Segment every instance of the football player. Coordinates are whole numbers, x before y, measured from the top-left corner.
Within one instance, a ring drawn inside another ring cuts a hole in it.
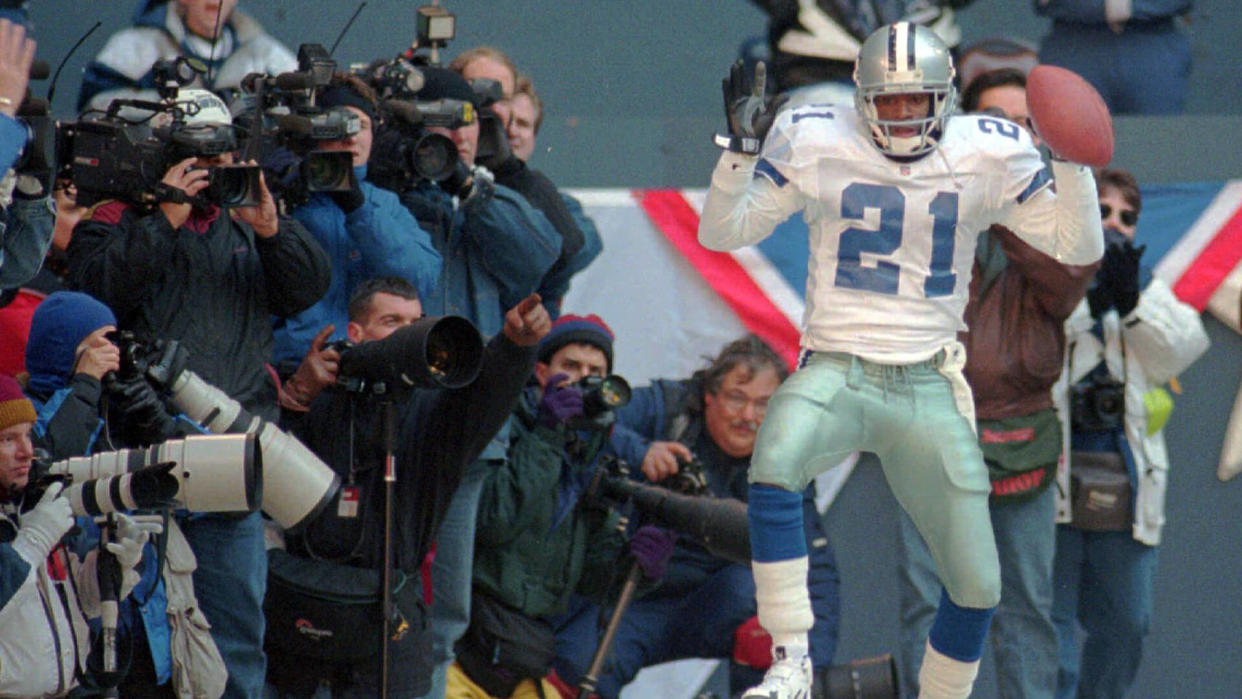
[[[809,105],[783,110],[763,93],[763,70],[756,70],[753,91],[739,65],[724,84],[731,135],[716,140],[727,149],[716,165],[697,236],[708,249],[731,250],[758,242],[800,210],[810,229],[810,257],[799,370],[774,394],[759,434],[750,472],[750,526],[759,620],[773,638],[773,663],[762,683],[742,696],[757,699],[802,699],[810,696],[811,671],[806,637],[813,620],[806,588],[807,559],[802,532],[800,493],[815,475],[857,449],[877,454],[892,492],[927,542],[944,586],[919,678],[923,697],[967,697],[972,687],[988,626],[1000,595],[999,565],[988,512],[989,479],[975,438],[972,396],[962,374],[964,351],[958,341],[978,231],[999,222],[1038,249],[1067,264],[1088,264],[1102,257],[1103,244],[1094,183],[1089,168],[1054,159],[1050,175],[1026,131],[1014,123],[986,115],[955,115],[954,67],[948,49],[928,28],[903,22],[882,27],[864,41],[855,65],[855,107]]]

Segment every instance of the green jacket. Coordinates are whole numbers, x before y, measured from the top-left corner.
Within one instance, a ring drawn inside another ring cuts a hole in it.
[[[528,388],[510,419],[510,445],[505,462],[486,474],[479,502],[473,580],[475,589],[486,593],[530,616],[545,616],[564,612],[573,592],[603,603],[612,585],[617,562],[625,543],[617,513],[579,501],[589,482],[607,433],[576,433],[563,427],[551,429],[536,420],[539,388]]]

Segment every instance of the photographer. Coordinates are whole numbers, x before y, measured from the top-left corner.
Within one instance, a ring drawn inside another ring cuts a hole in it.
[[[619,410],[612,444],[622,458],[641,466],[642,479],[670,486],[691,464],[700,465],[710,494],[746,501],[748,492],[746,477],[757,431],[764,418],[769,398],[788,373],[784,362],[758,337],[750,335],[727,344],[709,365],[686,380],[657,380],[650,386],[635,390],[630,404]],[[698,545],[680,539],[661,586],[647,596],[632,603],[623,616],[613,643],[613,652],[598,685],[599,696],[614,699],[643,667],[683,657],[732,658],[730,684],[735,688],[753,685],[764,669],[749,667],[738,660],[765,653],[746,653],[744,644],[734,645],[737,628],[757,613],[750,568],[714,556]],[[804,514],[807,543],[811,558],[809,583],[815,620],[810,636],[812,657],[816,671],[827,671],[835,650],[839,619],[838,577],[834,558],[814,502],[814,484],[805,491]],[[568,681],[576,682],[589,665],[599,633],[597,608],[579,603],[558,637],[557,671]]]
[[[27,393],[36,409],[35,443],[47,450],[53,461],[113,448],[144,446],[194,429],[171,418],[153,389],[141,376],[121,378],[121,352],[108,336],[116,329],[112,311],[85,293],[57,291],[40,304],[32,318],[29,347]],[[119,600],[120,627],[132,640],[133,653],[116,685],[122,696],[177,696],[176,692],[213,696],[223,689],[227,672],[209,632],[193,588],[194,556],[182,532],[212,524],[198,515],[187,514],[168,520],[168,531],[160,545],[165,549],[165,566],[158,570],[155,543],[148,547],[135,595]]]
[[[1056,696],[1109,697],[1126,695],[1136,676],[1152,614],[1154,580],[1164,515],[1164,501],[1170,465],[1162,432],[1173,405],[1162,385],[1189,366],[1208,349],[1209,340],[1196,309],[1176,298],[1170,288],[1140,263],[1146,246],[1133,244],[1142,202],[1137,182],[1126,170],[1104,170],[1097,176],[1100,208],[1107,245],[1103,261],[1086,296],[1066,322],[1068,364],[1054,393],[1066,433],[1071,435],[1068,465],[1057,472],[1057,522],[1052,619],[1058,630],[1060,663]],[[1077,623],[1087,632],[1080,656]]]
[[[479,81],[489,81],[499,84],[502,94],[499,100],[481,106],[485,113],[481,118],[478,161],[493,172],[497,182],[518,192],[546,217],[562,240],[560,256],[543,278],[538,290],[554,317],[559,316],[561,300],[568,290],[572,276],[586,268],[602,251],[602,241],[594,224],[582,211],[579,205],[558,191],[554,183],[542,173],[527,166],[526,160],[511,148],[510,139],[513,129],[512,104],[520,78],[516,67],[507,55],[493,47],[481,46],[466,51],[456,57],[449,65],[474,85]]]
[[[317,96],[317,104],[322,109],[345,108],[358,122],[358,132],[343,139],[318,142],[319,150],[351,152],[353,159],[352,190],[340,192],[311,192],[309,201],[290,212],[315,238],[332,259],[332,281],[325,296],[314,305],[291,318],[278,320],[275,335],[275,362],[283,375],[288,364],[295,365],[316,334],[330,324],[334,329],[327,339],[332,341],[344,339],[350,294],[361,280],[383,276],[404,277],[427,295],[435,286],[442,262],[440,254],[432,245],[428,235],[393,193],[364,180],[371,154],[373,129],[378,127],[374,91],[359,78],[337,72],[330,85]],[[299,386],[286,386],[286,392],[298,397]]]
[[[40,493],[27,490],[34,455],[31,434],[37,415],[13,378],[0,374],[0,627],[5,630],[0,636],[0,696],[64,697],[77,685],[88,664],[89,638],[86,619],[100,615],[100,592],[97,574],[98,552],[93,551],[82,559],[71,553],[64,540],[75,524],[69,500],[60,496],[64,484],[54,481]],[[132,569],[139,564],[143,547],[154,527],[121,517],[116,539],[106,549],[115,557],[122,575],[119,597],[127,596],[139,577]]]
[[[455,174],[439,182],[401,173],[402,167],[384,158],[398,149],[381,147],[384,138],[405,138],[395,128],[377,138],[377,158],[369,175],[380,186],[394,190],[431,238],[443,261],[439,281],[432,293],[421,300],[428,315],[459,314],[470,320],[486,338],[502,330],[503,312],[537,290],[547,270],[557,261],[562,241],[547,221],[522,195],[493,181],[486,168],[474,166],[479,140],[479,123],[476,118],[453,128],[427,127],[427,131],[448,137],[455,144],[460,161]],[[440,532],[433,569],[435,653],[440,662],[434,692],[443,692],[444,675],[454,644],[468,624],[470,581],[478,495],[483,473],[504,458],[506,439],[504,429],[468,470],[453,497]],[[457,72],[439,67],[421,67],[425,83],[414,99],[423,104],[443,100],[467,106],[472,115],[477,112],[477,95]]]
[[[186,158],[169,168],[159,189],[172,195],[154,207],[116,199],[102,203],[76,228],[69,249],[70,284],[105,302],[116,313],[119,329],[178,342],[188,351],[188,368],[238,401],[250,412],[274,423],[278,415],[275,388],[265,368],[273,348],[271,315],[286,317],[304,310],[322,297],[330,281],[330,262],[322,249],[296,220],[278,217],[273,196],[260,178],[260,204],[227,210],[198,196],[207,188],[210,167],[231,162],[231,152],[209,157]],[[259,696],[264,674],[262,606],[265,564],[261,515],[257,511],[242,519],[204,516],[187,536],[199,559],[194,578],[196,593],[212,625],[212,634],[229,668],[227,697]],[[188,126],[212,129],[220,138],[231,135],[231,117],[219,98],[203,90],[181,90],[178,103],[197,105],[185,119]]]
[[[395,542],[386,541],[382,394],[328,390],[317,397],[298,429],[298,436],[342,477],[342,495],[301,532],[287,534],[287,552],[271,553],[291,566],[306,566],[308,571],[344,570],[356,578],[381,569],[389,545],[394,570],[407,572],[407,586],[417,590],[417,569],[433,543],[451,497],[469,463],[477,457],[508,416],[534,361],[535,347],[547,332],[551,322],[534,294],[507,312],[502,330],[485,347],[480,375],[466,386],[454,389],[417,389],[394,395],[396,484],[392,484]],[[364,636],[354,658],[309,658],[295,651],[303,634],[293,625],[269,626],[270,682],[285,697],[308,697],[325,685],[334,697],[378,697],[381,672],[377,625],[355,630]],[[383,279],[363,284],[356,294],[348,335],[355,344],[379,342],[422,317],[422,306],[413,287],[402,280]],[[398,610],[410,627],[401,640],[390,643],[389,697],[411,698],[426,692],[431,672],[430,638],[420,593],[415,592],[397,600]],[[297,601],[281,594],[287,587],[271,584],[267,606],[287,608]],[[285,568],[272,565],[273,576]]]
[[[563,614],[573,593],[603,603],[617,577],[618,556],[626,550],[626,537],[619,527],[618,513],[582,499],[608,437],[608,428],[578,429],[577,419],[585,417],[583,394],[577,383],[585,376],[606,377],[612,365],[612,332],[597,315],[560,317],[541,344],[534,374],[538,385],[528,387],[510,419],[510,447],[504,464],[486,474],[479,502],[470,626],[458,645],[458,660],[448,671],[448,696],[531,696],[541,690],[545,696],[557,696],[556,690],[544,678],[556,653],[552,616]],[[673,535],[652,526],[643,526],[629,540],[628,551],[648,579],[660,579],[673,546]]]

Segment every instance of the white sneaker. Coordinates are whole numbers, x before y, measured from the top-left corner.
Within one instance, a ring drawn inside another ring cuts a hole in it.
[[[811,699],[812,665],[809,657],[804,653],[799,653],[793,657],[788,656],[784,647],[778,646],[773,648],[773,663],[766,673],[762,683],[742,694],[741,699]]]

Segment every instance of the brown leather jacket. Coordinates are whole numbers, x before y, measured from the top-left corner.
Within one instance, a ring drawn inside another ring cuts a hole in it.
[[[1065,265],[1030,246],[1009,230],[996,224],[980,235],[965,314],[968,331],[959,334],[968,351],[964,373],[973,390],[978,420],[992,420],[1022,416],[1052,407],[1051,388],[1062,370],[1065,347],[1064,322],[1083,297],[1099,265]]]

